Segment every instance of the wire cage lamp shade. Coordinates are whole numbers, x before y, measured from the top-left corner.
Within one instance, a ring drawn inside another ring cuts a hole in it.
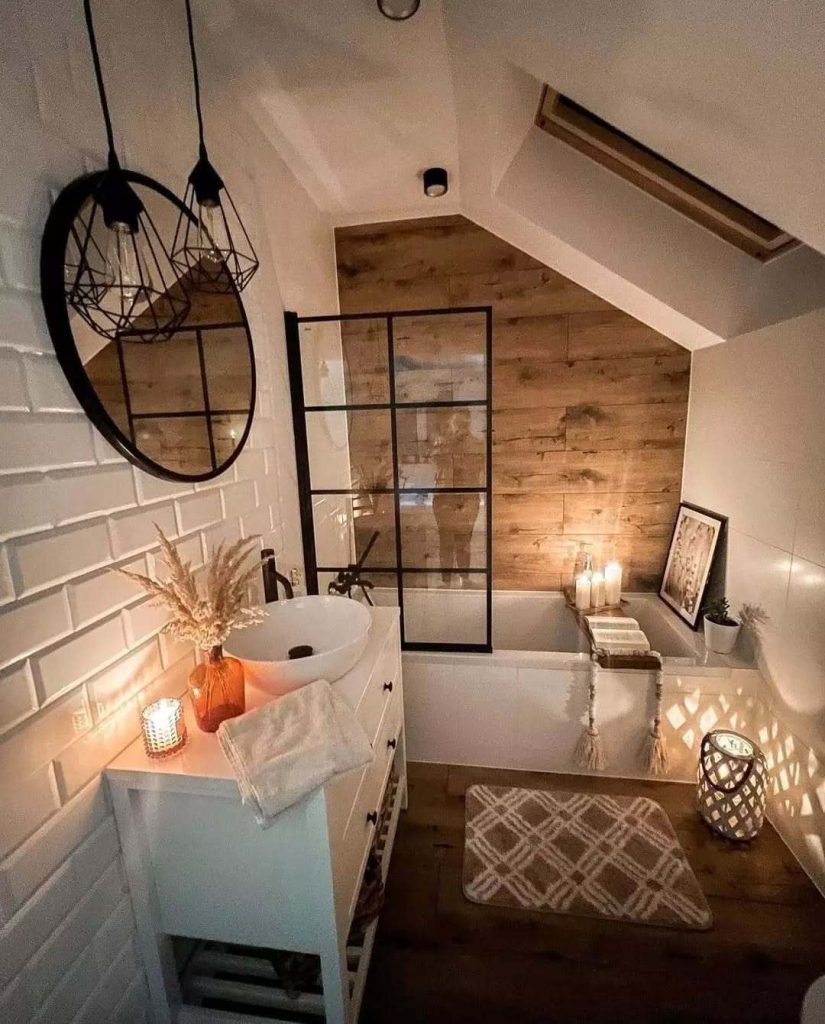
[[[172,248],[172,258],[179,273],[187,275],[193,286],[203,291],[222,293],[244,290],[257,270],[259,264],[253,245],[236,206],[223,180],[210,161],[204,139],[204,128],[191,4],[191,0],[185,0],[185,4],[199,136],[199,157],[189,176],[184,201],[184,209],[179,217]]]
[[[65,300],[96,333],[110,339],[126,336],[132,341],[151,342],[170,338],[189,314],[190,302],[187,293],[178,283],[178,276],[161,236],[141,200],[125,176],[115,153],[113,135],[89,0],[84,0],[84,11],[109,149],[107,169],[101,173],[91,199],[73,225],[64,261]]]
[[[702,740],[699,767],[698,808],[700,815],[709,827],[726,838],[739,841],[749,841],[760,831],[764,821],[768,779],[767,761],[763,753],[749,738],[730,730],[718,730],[707,734]]]

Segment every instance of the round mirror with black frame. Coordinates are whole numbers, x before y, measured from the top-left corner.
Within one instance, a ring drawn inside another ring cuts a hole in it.
[[[205,292],[196,288],[191,273],[183,273],[164,293],[156,282],[154,306],[134,302],[129,322],[111,338],[95,330],[72,303],[72,286],[78,265],[95,260],[100,264],[99,288],[105,288],[109,263],[117,258],[117,233],[108,228],[95,205],[95,191],[105,171],[77,179],[61,192],[48,216],[41,251],[41,286],[46,319],[58,359],[74,393],[96,428],[121,454],[146,472],[171,480],[204,481],[222,474],[238,457],[248,437],[254,414],[256,390],[255,359],[248,322],[237,288],[229,278],[223,292]],[[191,217],[182,202],[167,187],[137,172],[123,171],[160,236],[171,238],[181,211]],[[173,331],[155,331],[159,306],[183,302],[190,310]],[[118,265],[119,299],[122,303],[124,266]],[[148,251],[146,265],[152,274],[152,251]]]

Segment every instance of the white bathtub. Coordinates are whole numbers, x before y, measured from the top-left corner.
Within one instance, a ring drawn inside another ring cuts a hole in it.
[[[408,756],[416,760],[559,772],[581,772],[573,754],[586,719],[590,664],[585,637],[560,594],[500,591],[493,594],[493,653],[487,655],[408,652],[403,655]],[[699,744],[705,731],[726,726],[746,733],[753,730],[759,674],[746,660],[706,653],[701,637],[676,618],[655,594],[630,595],[627,613],[637,619],[664,661],[663,725],[671,759],[669,778],[695,781]],[[597,696],[597,720],[608,761],[606,774],[630,777],[646,777],[641,751],[654,709],[654,674],[636,671],[600,671]],[[405,596],[407,635],[414,639],[476,640],[484,593],[468,591],[406,591]],[[391,603],[391,592],[376,593],[381,603]]]

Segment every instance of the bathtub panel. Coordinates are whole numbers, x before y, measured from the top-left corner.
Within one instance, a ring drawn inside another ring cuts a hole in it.
[[[456,656],[450,660],[417,654],[404,656],[405,697],[409,755],[413,760],[555,772],[579,772],[575,751],[587,719],[589,665],[583,664],[544,668],[525,666],[518,655],[492,654],[485,663]],[[662,723],[670,754],[669,779],[690,782],[695,781],[701,737],[713,728],[731,728],[756,737],[755,694],[757,672],[722,668],[715,673],[705,668],[699,676],[676,671],[665,676]],[[597,683],[596,717],[607,760],[606,775],[648,777],[642,751],[655,709],[655,674],[631,671],[615,672],[601,671]]]

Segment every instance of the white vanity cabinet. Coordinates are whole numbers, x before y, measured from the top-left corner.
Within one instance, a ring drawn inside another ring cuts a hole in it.
[[[289,1021],[296,1012],[338,1024],[357,1020],[376,927],[374,922],[355,946],[346,944],[370,848],[376,847],[385,878],[400,811],[406,802],[404,724],[398,610],[376,607],[367,648],[357,666],[332,685],[347,700],[373,743],[372,763],[341,776],[279,815],[272,827],[263,831],[240,799],[236,782],[215,737],[198,731],[187,701],[188,744],[179,754],[162,761],[148,759],[139,738],[110,765],[107,772],[149,982],[154,1018],[160,1024],[261,1021],[236,1007],[260,1005],[279,1012],[275,1019]],[[292,951],[320,956],[322,988],[290,997],[280,987],[268,950]],[[248,710],[272,698],[247,688]]]

